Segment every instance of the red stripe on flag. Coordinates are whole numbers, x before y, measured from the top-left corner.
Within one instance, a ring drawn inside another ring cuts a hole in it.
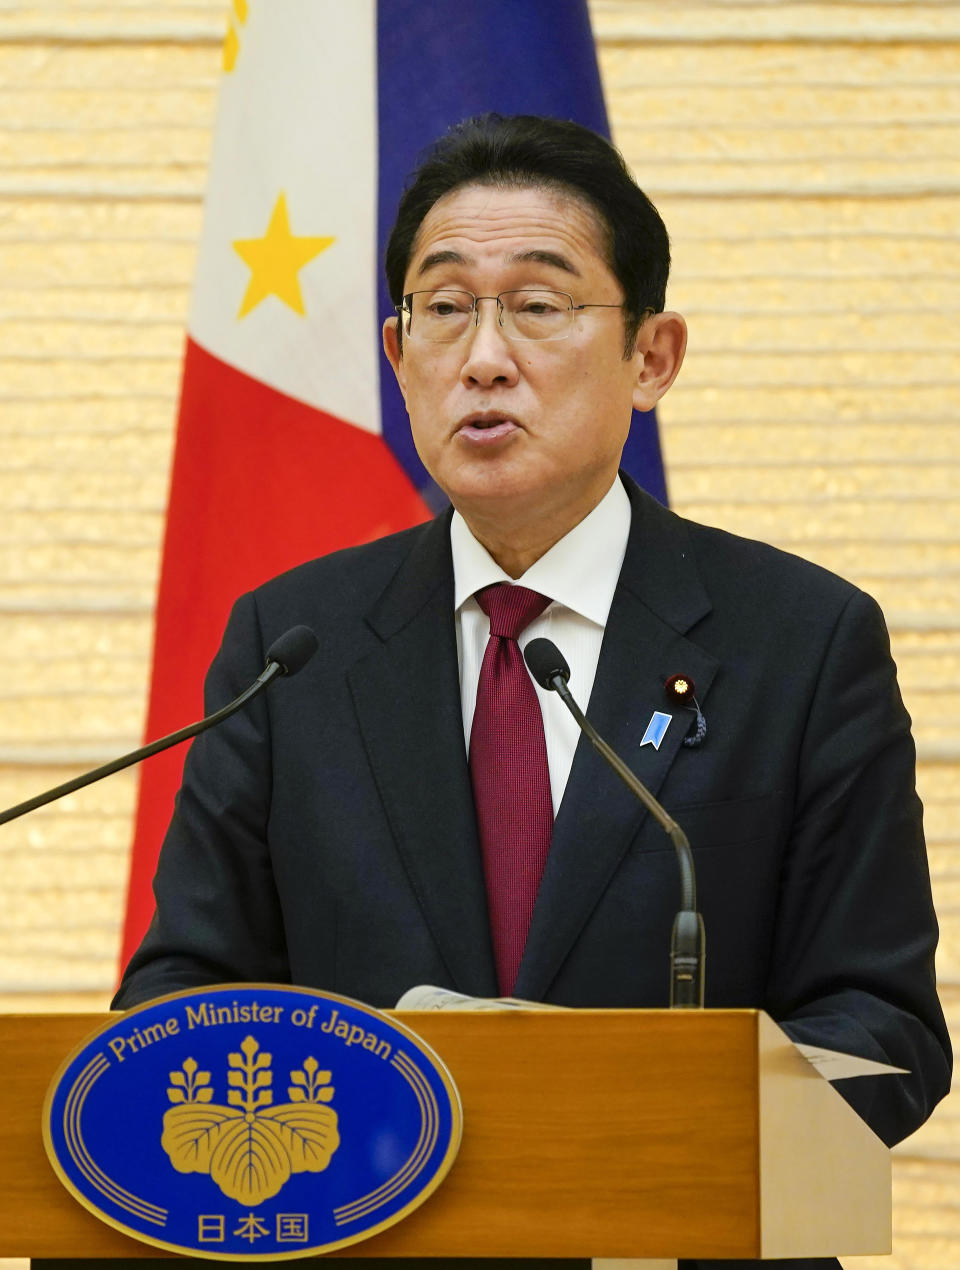
[[[241,593],[304,560],[409,527],[430,517],[428,509],[381,438],[297,401],[236,370],[188,339],[156,616],[152,683],[146,728],[147,741],[166,734],[201,716],[203,675],[217,648],[231,605]],[[158,852],[181,777],[185,748],[181,746],[142,765],[122,953],[124,965],[144,934],[153,910],[151,884]]]

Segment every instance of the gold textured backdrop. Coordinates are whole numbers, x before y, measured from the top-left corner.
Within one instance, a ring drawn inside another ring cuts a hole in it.
[[[672,502],[681,513],[797,551],[857,581],[883,604],[916,732],[935,890],[944,933],[938,968],[954,1036],[960,1035],[960,363],[957,349],[960,204],[960,8],[957,3],[593,0],[591,7],[614,134],[644,187],[661,208],[674,239],[675,274],[669,301],[690,319],[689,361],[660,413]],[[138,743],[145,709],[154,596],[181,354],[224,34],[223,0],[0,1],[0,646],[0,807],[27,796]],[[135,784],[126,773],[0,831],[0,1008],[102,1008],[114,978]],[[847,1259],[864,1270],[955,1270],[960,1263],[960,1111],[949,1099],[926,1128],[896,1151],[894,1259]]]

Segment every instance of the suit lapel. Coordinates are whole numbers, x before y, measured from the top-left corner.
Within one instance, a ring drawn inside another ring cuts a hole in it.
[[[475,995],[495,995],[496,983],[484,887],[464,742],[454,620],[453,581],[449,542],[449,515],[444,515],[423,530],[412,551],[366,620],[383,644],[352,667],[348,677],[361,732],[392,833],[423,914],[457,989]]]
[[[710,603],[695,567],[682,522],[627,481],[633,512],[627,552],[605,632],[588,714],[594,725],[655,796],[677,755],[692,718],[687,711],[669,706],[664,694],[664,680],[679,671],[692,677],[702,704],[719,663],[685,636],[687,631],[710,611]],[[582,736],[559,811],[515,991],[517,996],[542,998],[645,820],[647,812]],[[673,716],[658,750],[640,742],[655,709]],[[646,841],[662,845],[651,835]]]

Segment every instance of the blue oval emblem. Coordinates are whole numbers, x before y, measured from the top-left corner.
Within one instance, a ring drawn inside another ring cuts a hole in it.
[[[165,1249],[216,1259],[281,1259],[329,1251],[365,1239],[402,1219],[436,1189],[453,1164],[461,1138],[461,1107],[455,1084],[437,1056],[406,1027],[355,1001],[309,989],[244,983],[175,993],[119,1015],[65,1061],[46,1094],[43,1129],[47,1152],[62,1182],[84,1206],[127,1235]]]

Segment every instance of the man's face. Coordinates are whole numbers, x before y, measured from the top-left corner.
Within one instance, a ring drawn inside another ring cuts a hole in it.
[[[395,319],[384,323],[384,344],[406,402],[416,448],[429,473],[467,520],[522,516],[526,509],[570,515],[572,527],[601,499],[615,478],[634,406],[650,408],[643,386],[643,337],[634,356],[624,360],[624,316],[618,308],[590,308],[576,314],[567,339],[527,342],[507,338],[497,319],[497,304],[482,300],[479,323],[451,344],[418,341],[416,325],[399,352]],[[404,284],[404,292],[451,287],[487,297],[515,289],[542,288],[572,294],[574,304],[621,304],[623,297],[619,283],[604,259],[602,230],[593,211],[575,197],[544,189],[466,186],[438,201],[421,224]]]

